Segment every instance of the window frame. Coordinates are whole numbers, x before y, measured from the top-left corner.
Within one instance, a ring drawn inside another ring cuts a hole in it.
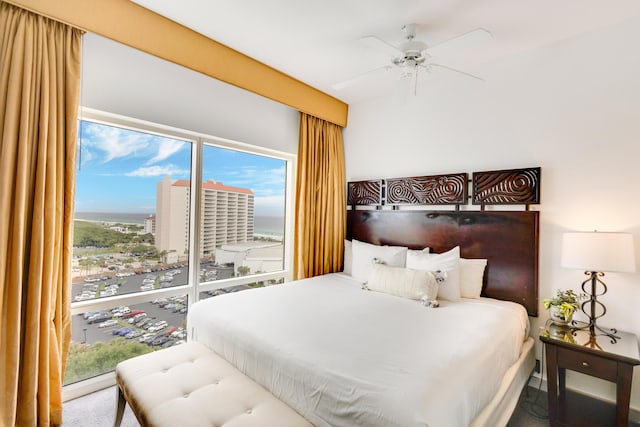
[[[293,278],[293,239],[295,195],[295,175],[297,155],[232,140],[190,131],[84,107],[80,107],[78,122],[85,121],[137,131],[174,139],[184,140],[192,143],[191,158],[191,185],[189,195],[189,254],[188,258],[189,272],[186,285],[157,289],[76,302],[71,301],[71,315],[107,309],[121,305],[131,305],[156,299],[182,295],[188,295],[188,310],[198,301],[200,292],[208,291],[230,286],[283,279],[286,283]],[[206,145],[284,160],[286,169],[285,184],[284,232],[283,243],[283,269],[273,272],[256,274],[212,281],[200,281],[200,227],[202,219],[201,204],[202,191],[198,191],[197,183],[202,182],[202,168],[203,150]],[[63,402],[110,386],[115,385],[115,372],[111,372],[63,386]],[[187,323],[188,339],[192,338],[192,330]],[[78,147],[80,151],[81,140]]]

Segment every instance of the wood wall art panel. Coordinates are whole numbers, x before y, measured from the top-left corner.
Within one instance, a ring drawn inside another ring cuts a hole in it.
[[[377,180],[362,181],[352,182],[348,182],[348,188],[347,205],[353,206],[374,205],[381,206],[383,199],[383,194],[382,179]]]
[[[472,178],[473,195],[472,196],[473,204],[480,205],[503,205],[522,204],[527,205],[540,203],[540,183],[541,167],[533,168],[478,172],[474,172]]]
[[[468,177],[467,173],[414,177],[386,179],[386,204],[391,205],[415,204],[420,205],[459,205],[467,203],[467,187]]]

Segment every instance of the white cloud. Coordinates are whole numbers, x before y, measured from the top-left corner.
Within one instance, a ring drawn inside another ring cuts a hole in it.
[[[176,140],[162,139],[158,145],[158,151],[156,155],[147,162],[147,164],[151,164],[159,162],[168,158],[174,154],[182,149],[186,142]]]
[[[283,165],[283,167],[271,169],[263,169],[252,167],[243,167],[231,169],[227,169],[222,173],[215,174],[219,178],[210,178],[216,181],[222,182],[226,185],[228,185],[251,189],[257,197],[261,196],[268,197],[274,195],[283,195],[286,181],[286,169]]]
[[[152,135],[135,132],[111,126],[106,126],[88,122],[83,123],[84,131],[84,135],[82,142],[85,147],[98,149],[105,153],[103,161],[105,163],[118,158],[127,157],[135,157],[144,155],[153,136]]]
[[[118,158],[147,157],[151,158],[145,164],[152,164],[165,160],[182,149],[187,142],[121,128],[89,122],[82,122],[81,140],[84,158],[82,162],[98,158],[102,159],[102,163],[106,163]],[[96,156],[96,150],[102,151],[104,155]]]
[[[125,174],[126,176],[137,177],[153,177],[169,175],[172,176],[181,176],[188,175],[190,171],[181,169],[174,165],[170,164],[165,166],[158,166],[158,165],[146,167],[141,167],[131,172]]]

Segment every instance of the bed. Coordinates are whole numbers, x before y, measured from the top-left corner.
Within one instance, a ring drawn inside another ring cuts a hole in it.
[[[188,322],[193,338],[216,352],[317,426],[505,426],[535,365],[528,315],[537,315],[538,212],[528,211],[483,211],[361,210],[353,209],[347,212],[347,238],[355,245],[365,244],[382,248],[403,247],[417,256],[428,246],[431,252],[447,254],[455,249],[463,259],[486,259],[486,266],[478,279],[477,295],[449,300],[438,297],[439,308],[431,306],[432,299],[407,298],[363,287],[362,272],[336,273],[284,284],[218,296],[194,304],[189,310]],[[388,267],[406,271],[406,254],[402,265]]]

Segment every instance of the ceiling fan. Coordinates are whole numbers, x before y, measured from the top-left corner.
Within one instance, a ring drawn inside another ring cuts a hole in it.
[[[417,24],[412,23],[401,27],[405,34],[405,41],[399,46],[395,46],[375,36],[367,36],[360,38],[361,42],[375,49],[383,51],[391,55],[391,64],[387,65],[362,73],[343,81],[333,84],[332,89],[340,90],[350,86],[366,76],[383,71],[389,71],[395,68],[400,69],[402,77],[415,77],[414,94],[417,88],[418,75],[420,71],[429,73],[435,68],[439,68],[460,74],[465,76],[484,81],[481,77],[472,74],[449,66],[433,62],[432,57],[445,50],[460,48],[493,38],[487,29],[478,28],[444,41],[433,46],[428,46],[425,42],[415,39]]]

